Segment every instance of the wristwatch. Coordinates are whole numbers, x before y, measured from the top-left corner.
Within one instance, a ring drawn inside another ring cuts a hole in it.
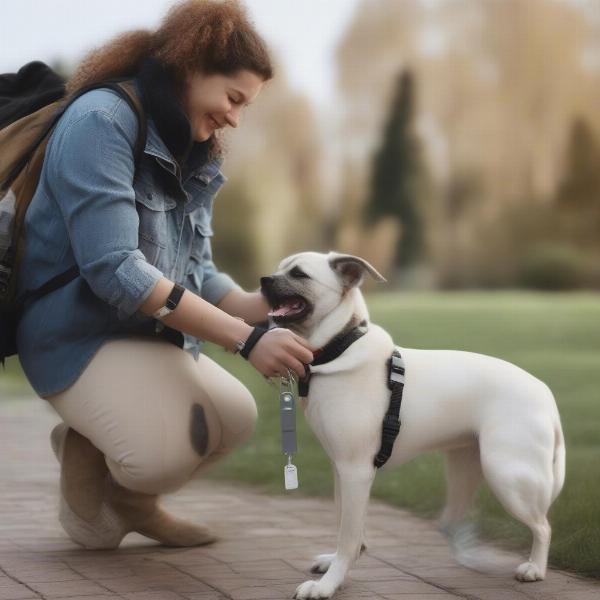
[[[185,290],[185,288],[179,284],[175,283],[173,288],[168,297],[165,305],[152,314],[153,318],[157,319],[161,319],[165,317],[174,311],[182,297]]]

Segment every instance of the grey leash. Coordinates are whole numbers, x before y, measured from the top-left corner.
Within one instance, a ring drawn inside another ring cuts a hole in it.
[[[294,388],[295,379],[291,371],[288,368],[288,376],[280,376],[280,416],[281,438],[282,451],[287,456],[288,461],[284,468],[284,482],[286,490],[298,489],[298,475],[296,466],[292,462],[292,455],[297,452],[296,417],[296,394]]]

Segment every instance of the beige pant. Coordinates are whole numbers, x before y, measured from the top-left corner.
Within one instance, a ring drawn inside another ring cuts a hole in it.
[[[253,433],[257,415],[255,401],[245,386],[211,359],[201,354],[197,361],[187,352],[163,340],[135,337],[108,341],[102,346],[76,382],[65,391],[46,398],[67,424],[86,437],[105,454],[107,465],[114,479],[124,487],[147,494],[160,494],[176,490],[188,481],[195,472],[226,454],[233,448],[247,440]]]

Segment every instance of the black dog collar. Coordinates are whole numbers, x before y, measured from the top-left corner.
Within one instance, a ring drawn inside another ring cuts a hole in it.
[[[355,327],[346,332],[336,336],[321,349],[314,353],[314,359],[310,364],[306,365],[306,376],[298,381],[298,388],[299,396],[304,397],[308,396],[310,379],[312,375],[309,367],[316,366],[328,363],[336,359],[349,347],[356,341],[368,332],[367,320],[363,320]]]

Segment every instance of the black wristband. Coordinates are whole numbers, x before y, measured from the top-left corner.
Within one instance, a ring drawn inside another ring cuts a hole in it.
[[[254,327],[254,328],[248,337],[242,350],[238,353],[247,360],[251,351],[259,340],[269,330],[261,327]]]
[[[177,283],[175,283],[173,288],[166,301],[166,307],[173,311],[177,307],[186,288]]]

